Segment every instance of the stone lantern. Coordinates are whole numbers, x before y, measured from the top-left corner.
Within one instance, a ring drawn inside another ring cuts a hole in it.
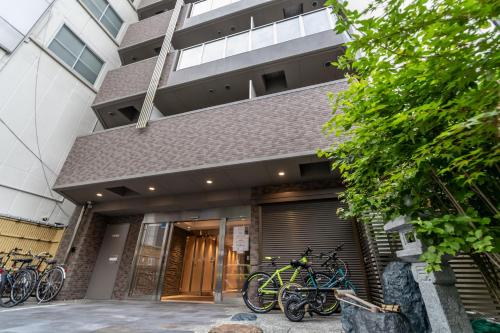
[[[433,333],[473,333],[472,328],[455,286],[456,278],[448,262],[442,263],[442,271],[429,273],[425,272],[426,263],[418,261],[425,248],[425,247],[417,237],[413,225],[409,224],[410,219],[406,217],[402,216],[389,222],[384,226],[384,230],[389,233],[398,232],[399,234],[403,249],[396,252],[397,257],[403,261],[410,262],[413,276],[415,280],[419,285],[420,291],[422,295],[431,327]]]

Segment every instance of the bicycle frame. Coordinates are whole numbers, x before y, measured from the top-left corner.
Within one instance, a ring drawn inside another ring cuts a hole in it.
[[[275,294],[277,295],[279,291],[275,290],[266,290],[265,288],[276,278],[278,281],[280,286],[283,286],[283,281],[280,274],[294,268],[290,265],[287,265],[274,271],[270,278],[257,290],[263,294]],[[293,283],[299,275],[303,268],[301,267],[296,267],[289,281],[291,283]],[[308,275],[311,279],[311,280],[315,287],[317,287],[315,280],[312,276],[308,269]],[[307,257],[301,257],[300,262],[304,263],[308,263]]]

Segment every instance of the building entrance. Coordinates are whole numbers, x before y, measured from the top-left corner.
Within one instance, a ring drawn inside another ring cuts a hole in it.
[[[218,257],[219,220],[210,220],[206,221],[196,221],[178,222],[173,224],[173,231],[170,246],[169,256],[165,276],[162,300],[204,301],[213,302],[214,293],[216,282],[217,263]]]
[[[244,281],[250,272],[250,244],[249,240],[250,228],[249,207],[238,207],[200,211],[198,217],[185,219],[182,214],[152,214],[145,216],[134,256],[133,273],[129,286],[128,298],[146,298],[165,301],[222,302],[241,301],[240,292]]]

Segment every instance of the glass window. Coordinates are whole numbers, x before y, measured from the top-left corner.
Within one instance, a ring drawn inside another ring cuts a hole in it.
[[[265,47],[274,44],[274,38],[273,27],[272,25],[268,25],[260,28],[258,28],[252,31],[252,49],[257,49]]]
[[[203,53],[202,61],[203,63],[220,59],[223,57],[224,45],[225,41],[224,39],[220,39],[213,42],[207,43],[204,48]]]
[[[236,220],[227,221],[224,245],[224,250],[225,254],[224,259],[223,284],[223,293],[239,293],[243,286],[245,280],[248,276],[250,272],[250,259],[249,234],[250,222],[246,219]]]
[[[104,63],[91,52],[86,47],[83,51],[74,68],[83,76],[90,82],[95,82],[99,74],[101,68]]]
[[[306,35],[309,35],[324,31],[331,29],[331,28],[327,11],[323,10],[315,12],[303,16],[304,27]]]
[[[203,47],[202,45],[194,47],[193,47],[182,51],[181,54],[179,62],[178,69],[181,69],[193,66],[199,65],[201,62],[202,57]]]
[[[49,45],[48,48],[52,51],[63,61],[69,66],[75,70],[91,83],[95,83],[104,63],[98,56],[94,53],[70,30],[64,25]]]
[[[234,55],[245,52],[247,52],[249,48],[249,32],[245,32],[240,34],[228,37],[227,40],[226,53],[226,57]]]
[[[301,37],[300,28],[299,17],[292,19],[280,22],[276,24],[278,42],[283,42],[297,38]]]
[[[111,7],[107,0],[81,0],[98,21],[101,22],[111,35],[115,37],[117,36],[123,23],[123,21],[118,15],[115,10]]]

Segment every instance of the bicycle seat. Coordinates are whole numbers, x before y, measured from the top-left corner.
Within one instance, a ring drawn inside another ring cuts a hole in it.
[[[13,259],[13,262],[20,263],[30,263],[34,260],[31,258],[23,258],[21,259]]]
[[[306,268],[308,268],[310,265],[306,263],[304,263],[298,260],[292,260],[290,263],[291,266],[295,268],[301,267]]]
[[[46,262],[48,265],[52,265],[57,263],[57,260],[53,259],[49,260],[46,260]]]

